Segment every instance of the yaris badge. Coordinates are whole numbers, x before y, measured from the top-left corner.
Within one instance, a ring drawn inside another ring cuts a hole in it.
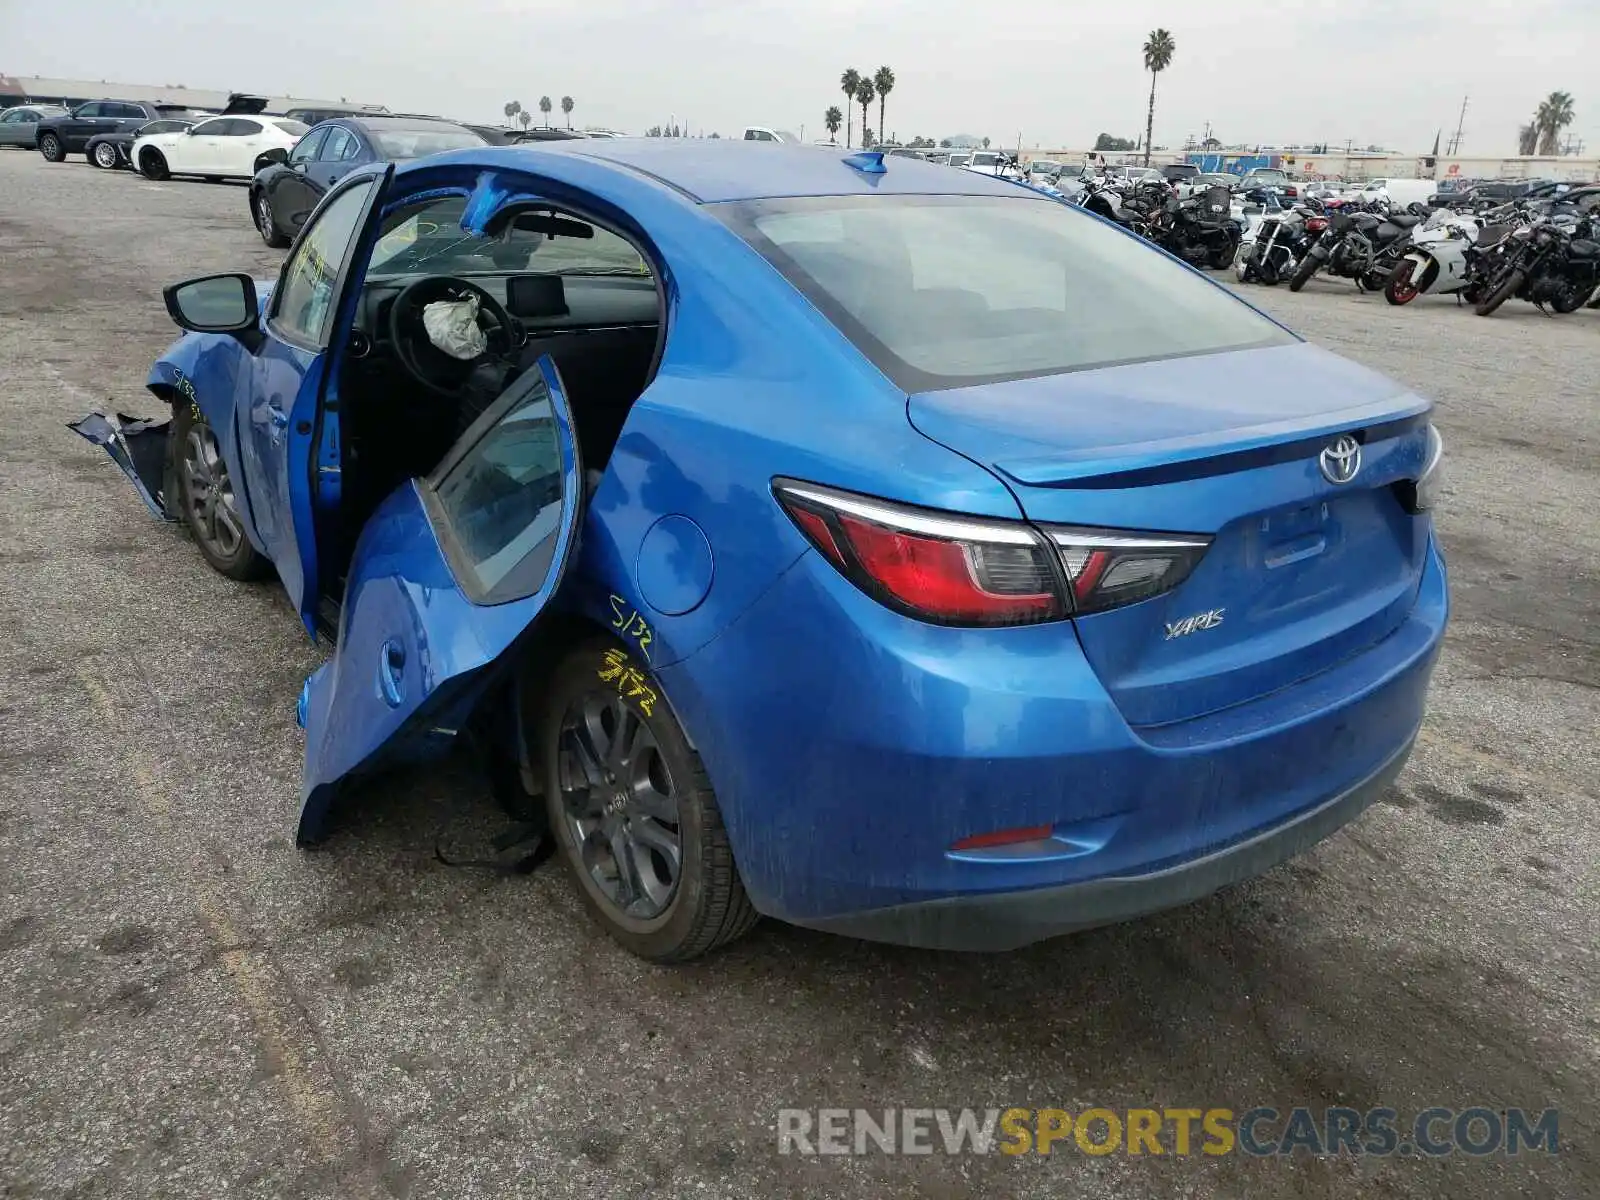
[[[1359,472],[1361,461],[1361,445],[1351,436],[1345,435],[1338,438],[1320,453],[1319,464],[1322,473],[1329,482],[1337,485],[1351,482]]]
[[[1179,621],[1165,624],[1165,640],[1171,640],[1185,636],[1200,630],[1207,630],[1215,628],[1223,623],[1224,608],[1218,608],[1184,618]]]

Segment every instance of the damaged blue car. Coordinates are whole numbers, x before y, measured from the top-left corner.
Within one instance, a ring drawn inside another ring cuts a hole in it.
[[[325,840],[350,783],[436,755],[464,736],[490,749],[540,815],[590,911],[623,946],[654,961],[684,961],[734,939],[764,914],[819,929],[912,945],[992,951],[1182,903],[1269,868],[1356,818],[1394,778],[1411,752],[1448,611],[1445,573],[1432,528],[1442,446],[1426,399],[1305,342],[1189,268],[1084,212],[1004,181],[870,152],[652,139],[484,147],[350,173],[317,206],[270,284],[239,274],[190,279],[165,290],[181,336],[150,372],[157,416],[90,415],[74,427],[117,459],[155,515],[184,523],[208,564],[236,581],[277,577],[310,633],[333,647],[298,699],[306,741],[298,842]]]

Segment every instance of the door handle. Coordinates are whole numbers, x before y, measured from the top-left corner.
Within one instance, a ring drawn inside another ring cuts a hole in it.
[[[339,172],[330,173],[329,180],[330,184],[337,181],[341,176]]]
[[[378,669],[378,685],[381,696],[390,707],[395,708],[400,706],[405,697],[404,678],[405,654],[402,646],[392,638],[384,642],[380,650]]]
[[[289,422],[288,414],[274,406],[268,404],[267,411],[270,423],[276,429],[286,428]]]

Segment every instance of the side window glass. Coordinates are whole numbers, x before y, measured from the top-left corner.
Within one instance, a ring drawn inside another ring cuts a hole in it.
[[[452,565],[465,591],[478,603],[499,603],[534,594],[547,578],[559,532],[563,493],[563,459],[549,388],[539,368],[528,370],[519,386],[495,403],[463,437],[468,448],[448,464],[433,491],[449,530],[448,549]]]
[[[301,163],[314,160],[328,135],[328,129],[317,129],[308,134],[297,143],[289,155],[289,162],[294,163]]]
[[[335,126],[330,129],[325,143],[319,156],[322,161],[337,161],[345,156],[346,147],[354,140],[346,128]]]
[[[262,126],[256,121],[241,119],[234,119],[229,122],[229,127],[226,132],[230,135],[248,137],[262,133]]]
[[[85,105],[76,112],[75,116],[81,118],[96,118],[101,116],[103,107],[100,103],[94,102]]]
[[[126,104],[118,106],[117,115],[120,118],[135,119],[144,119],[147,115],[144,109],[136,105]]]
[[[193,132],[195,136],[217,136],[222,134],[226,131],[226,127],[230,122],[225,119],[216,119],[202,122],[196,125]]]
[[[286,266],[274,300],[272,322],[296,340],[324,346],[333,317],[339,273],[361,220],[373,183],[369,180],[341,192],[316,216],[303,234]]]

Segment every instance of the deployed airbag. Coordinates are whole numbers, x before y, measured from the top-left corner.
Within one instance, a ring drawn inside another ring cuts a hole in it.
[[[483,355],[487,347],[486,335],[477,323],[480,301],[474,293],[463,299],[434,301],[423,307],[423,326],[430,340],[441,351],[461,361],[471,361]]]

